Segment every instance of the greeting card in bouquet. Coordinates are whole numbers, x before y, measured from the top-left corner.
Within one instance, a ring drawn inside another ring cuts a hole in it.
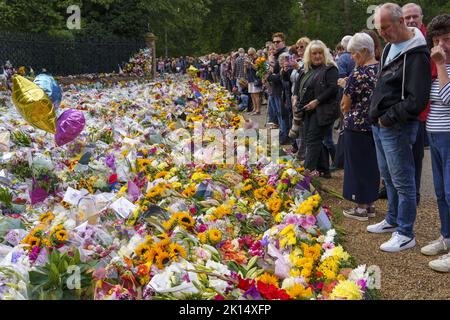
[[[122,197],[114,202],[111,206],[112,209],[120,216],[125,219],[133,212],[135,211],[137,207],[132,203],[125,198]]]

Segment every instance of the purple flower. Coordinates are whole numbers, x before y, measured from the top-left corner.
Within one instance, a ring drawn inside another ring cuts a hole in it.
[[[305,190],[310,190],[311,178],[310,176],[306,176],[302,181],[297,184],[297,186],[298,186]]]
[[[364,292],[366,289],[366,281],[363,279],[361,279],[357,281],[357,283],[361,288]]]
[[[29,256],[30,261],[35,262],[38,257],[38,256],[40,249],[38,246],[35,246]]]
[[[22,254],[19,252],[14,252],[12,253],[11,262],[13,263],[17,263],[17,262],[19,258]]]
[[[264,236],[261,241],[261,243],[263,247],[267,247],[269,243],[269,240],[267,236]]]
[[[260,294],[255,285],[253,285],[243,294],[243,298],[244,297],[249,300],[262,300],[262,298]]]
[[[241,221],[244,220],[244,217],[242,213],[236,213],[236,215],[235,215],[237,219]]]
[[[186,282],[191,282],[190,278],[188,273],[187,272],[182,276],[182,280]]]
[[[115,159],[114,154],[108,154],[105,159],[105,163],[108,167],[114,171],[116,170],[115,161]]]

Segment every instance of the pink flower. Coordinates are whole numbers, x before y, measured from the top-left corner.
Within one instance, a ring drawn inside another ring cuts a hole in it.
[[[315,225],[317,221],[315,217],[313,215],[310,215],[306,216],[306,221],[311,225]]]
[[[300,218],[300,226],[305,229],[308,229],[306,228],[310,227],[310,223],[306,220],[302,218],[301,220]]]
[[[322,246],[323,249],[326,250],[330,250],[334,248],[336,246],[332,243],[324,243]]]

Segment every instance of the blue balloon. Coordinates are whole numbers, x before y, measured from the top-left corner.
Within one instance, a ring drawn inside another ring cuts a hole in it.
[[[34,83],[38,85],[41,89],[43,89],[50,99],[55,107],[55,108],[59,106],[61,102],[62,98],[62,93],[61,89],[53,77],[47,74],[43,73],[44,74],[40,74],[35,78]]]

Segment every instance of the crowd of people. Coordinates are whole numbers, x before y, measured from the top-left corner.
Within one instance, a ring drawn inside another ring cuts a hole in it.
[[[377,9],[375,19],[377,31],[366,30],[344,37],[332,52],[322,41],[301,37],[295,44],[288,46],[283,33],[275,33],[262,50],[251,48],[246,51],[242,48],[227,55],[214,54],[198,59],[176,59],[169,63],[160,60],[160,71],[185,72],[189,65],[194,65],[202,78],[218,82],[236,95],[240,110],[260,114],[262,101],[268,100],[268,127],[280,130],[280,145],[292,145],[290,151],[303,161],[305,169],[329,179],[333,169],[339,166],[333,136],[333,127],[337,126],[342,128],[344,182],[342,195],[356,206],[343,212],[346,217],[365,222],[376,215],[375,203],[380,198],[379,189],[381,180],[387,193],[388,207],[385,219],[366,228],[369,233],[392,233],[391,238],[379,247],[384,252],[399,252],[416,246],[414,227],[419,203],[422,166],[425,145],[428,141],[431,154],[433,176],[441,224],[441,237],[420,250],[425,255],[432,256],[445,255],[428,263],[433,270],[450,273],[450,156],[450,14],[443,14],[433,18],[427,28],[423,23],[423,12],[419,5],[410,3],[402,7],[393,3],[386,3]],[[268,62],[268,69],[262,77],[258,74],[257,60],[262,58]],[[383,48],[381,38],[386,44]]]

